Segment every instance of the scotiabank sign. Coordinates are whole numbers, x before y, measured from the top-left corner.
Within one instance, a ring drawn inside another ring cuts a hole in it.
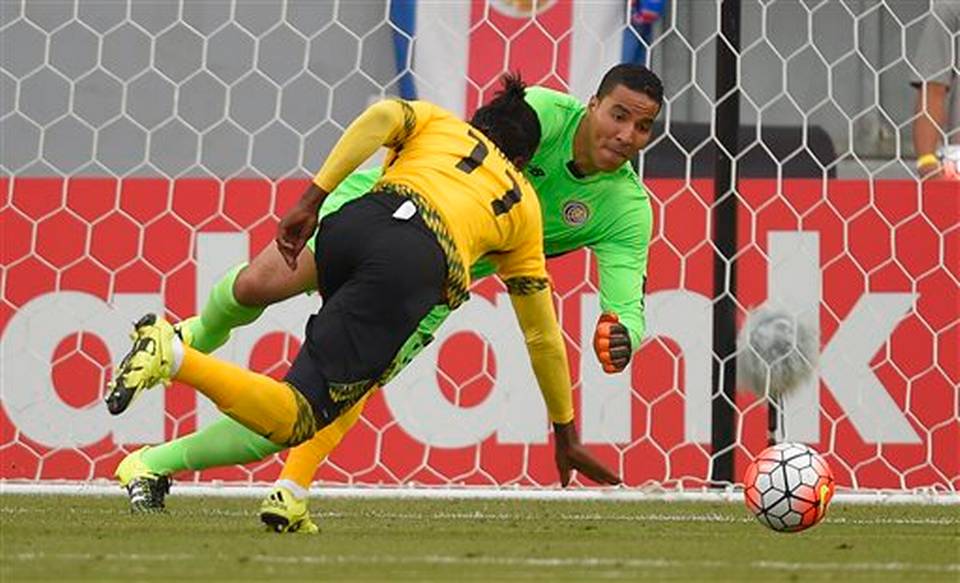
[[[129,323],[146,311],[165,311],[172,319],[191,316],[221,274],[271,242],[279,208],[287,208],[305,182],[130,179],[4,179],[1,324],[2,388],[0,423],[0,478],[83,479],[108,476],[124,450],[186,434],[220,415],[201,397],[182,385],[148,392],[123,416],[111,418],[99,399],[112,362],[126,350]],[[919,187],[910,181],[753,181],[741,182],[742,208],[739,221],[738,298],[745,309],[771,302],[815,321],[821,345],[819,375],[785,403],[787,437],[825,451],[841,484],[860,487],[957,489],[960,484],[960,426],[957,385],[960,381],[960,187],[944,181]],[[579,252],[551,261],[560,318],[567,340],[581,435],[634,486],[652,483],[702,485],[710,470],[713,263],[708,209],[713,199],[711,182],[649,181],[654,196],[656,221],[647,288],[648,339],[627,374],[604,375],[592,354],[591,337],[599,313],[595,271],[590,254]],[[319,479],[357,483],[553,484],[556,480],[546,415],[510,305],[500,284],[491,279],[477,283],[474,297],[445,324],[433,345],[366,408],[365,416],[319,472]],[[316,296],[304,296],[270,308],[259,321],[238,331],[218,355],[275,376],[284,374],[306,318],[321,302]],[[766,405],[749,394],[738,395],[737,467],[766,444]],[[280,462],[269,460],[256,466],[205,471],[197,479],[268,480],[276,476]]]

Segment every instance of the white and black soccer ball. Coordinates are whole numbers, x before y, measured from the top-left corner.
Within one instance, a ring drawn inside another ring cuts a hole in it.
[[[745,502],[747,507],[762,524],[776,531],[789,533],[802,531],[815,525],[823,519],[835,489],[834,477],[828,463],[813,449],[801,443],[782,443],[764,449],[747,468],[743,478]]]

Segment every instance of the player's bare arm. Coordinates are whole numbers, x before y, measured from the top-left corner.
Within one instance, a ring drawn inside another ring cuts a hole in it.
[[[307,241],[315,233],[318,222],[318,214],[320,206],[329,193],[312,182],[304,192],[298,202],[286,212],[280,222],[276,239],[277,248],[291,270],[296,270],[297,264],[297,258],[306,245]]]

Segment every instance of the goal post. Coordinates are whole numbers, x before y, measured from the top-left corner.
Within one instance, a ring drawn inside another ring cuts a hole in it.
[[[739,154],[740,101],[738,75],[738,56],[740,49],[740,29],[741,11],[740,0],[723,0],[720,5],[720,28],[716,44],[716,86],[714,94],[716,104],[713,122],[715,129],[714,193],[715,199],[712,210],[712,235],[715,256],[713,263],[713,305],[712,422],[712,479],[715,484],[731,483],[736,480],[733,460],[736,437],[736,377],[737,327],[736,321],[737,297],[736,261],[738,208],[736,160]]]

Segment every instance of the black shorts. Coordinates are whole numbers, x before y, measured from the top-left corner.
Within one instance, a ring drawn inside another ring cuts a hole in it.
[[[446,276],[446,260],[434,234],[426,225],[407,199],[393,194],[370,193],[345,205],[337,212],[323,218],[315,239],[315,260],[318,276],[318,289],[324,299],[321,309],[308,319],[304,342],[285,380],[301,392],[311,405],[319,427],[326,426],[354,404],[376,384],[406,340],[416,329],[419,322],[441,300]]]

